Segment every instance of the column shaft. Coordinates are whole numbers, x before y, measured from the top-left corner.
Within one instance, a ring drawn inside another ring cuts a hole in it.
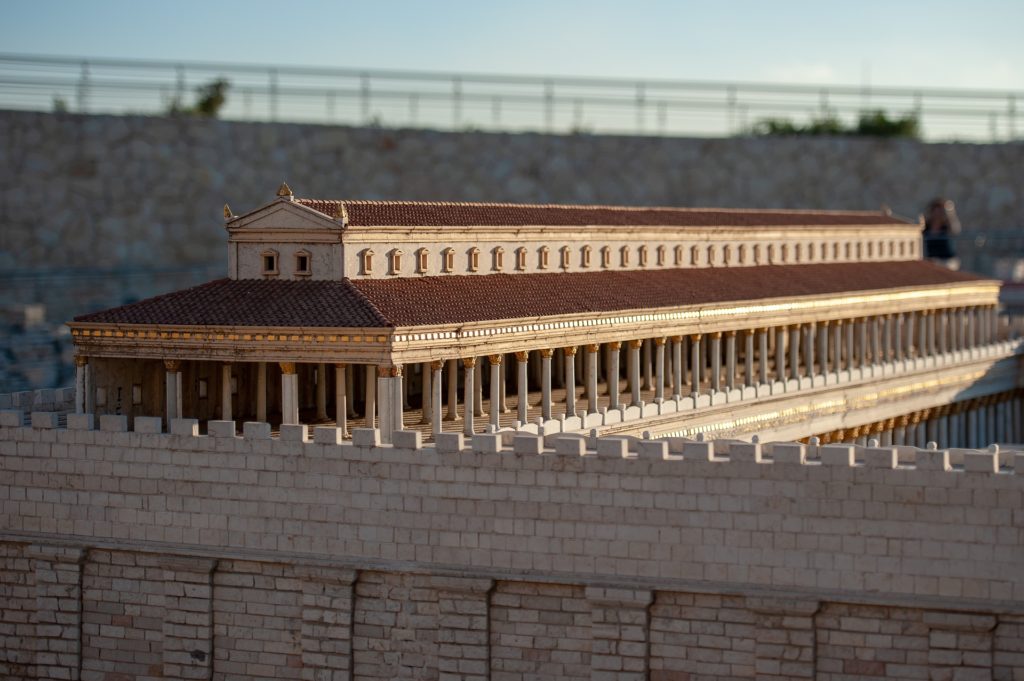
[[[736,366],[737,362],[736,343],[736,331],[727,331],[725,335],[726,341],[726,388],[732,391],[736,386]]]
[[[755,331],[749,328],[744,335],[744,385],[747,387],[753,387],[755,383],[753,366],[754,352],[754,337]]]
[[[335,363],[335,419],[337,427],[341,429],[342,437],[348,437],[347,422],[348,405],[347,390],[347,365],[343,363]]]
[[[456,359],[450,359],[448,362],[448,396],[447,413],[444,420],[454,421],[458,419],[458,368]]]
[[[517,420],[522,424],[526,424],[528,417],[528,352],[516,352],[517,366]]]
[[[586,375],[588,399],[588,413],[593,414],[598,412],[598,392],[597,388],[598,380],[598,362],[600,346],[596,344],[586,345]]]
[[[665,338],[661,337],[655,339],[655,401],[659,403],[664,400],[665,374]]]
[[[609,410],[613,410],[618,409],[620,394],[619,378],[620,356],[621,342],[616,341],[609,344],[609,361],[608,380]]]
[[[433,409],[432,400],[432,374],[431,363],[426,362],[421,365],[421,374],[422,378],[421,391],[421,424],[427,424],[432,423],[432,413]]]
[[[232,379],[232,365],[229,363],[222,364],[221,383],[221,419],[227,421],[232,420]]]
[[[444,365],[443,360],[435,360],[430,364],[432,373],[431,398],[432,403],[431,418],[432,432],[435,436],[442,431],[442,369]]]
[[[695,397],[699,395],[701,391],[701,365],[702,361],[701,344],[701,334],[694,334],[690,336],[691,344],[691,381],[692,395]]]
[[[768,361],[769,357],[768,350],[768,333],[767,328],[761,328],[757,330],[758,338],[758,344],[759,348],[758,352],[759,370],[759,382],[763,385],[769,383],[768,366]]]
[[[563,354],[565,366],[565,386],[566,391],[565,402],[565,414],[567,418],[576,416],[576,408],[575,404],[576,398],[575,391],[576,387],[575,378],[575,363],[576,347],[567,347],[563,349]]]
[[[542,375],[541,379],[542,389],[542,400],[541,404],[542,410],[542,418],[546,421],[552,419],[552,403],[551,392],[552,370],[552,350],[540,350],[541,354]]]
[[[490,372],[490,425],[493,431],[497,431],[500,425],[500,398],[501,386],[500,375],[502,367],[502,361],[503,355],[499,354],[489,356]]]
[[[710,342],[709,349],[710,357],[709,355],[710,365],[709,370],[710,386],[712,393],[718,393],[721,389],[721,332],[714,332],[709,334]]]
[[[257,421],[263,422],[267,422],[267,366],[266,362],[258,362],[257,367],[256,408],[256,413]]]
[[[469,436],[474,435],[474,396],[476,391],[474,385],[476,373],[475,369],[476,363],[476,358],[463,358],[464,374],[464,433]]]

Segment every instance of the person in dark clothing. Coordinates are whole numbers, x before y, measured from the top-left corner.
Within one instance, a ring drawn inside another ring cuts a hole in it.
[[[956,214],[953,201],[939,197],[934,199],[929,203],[925,213],[925,224],[923,230],[925,257],[945,261],[956,257],[953,241],[953,236],[960,234],[960,223]]]

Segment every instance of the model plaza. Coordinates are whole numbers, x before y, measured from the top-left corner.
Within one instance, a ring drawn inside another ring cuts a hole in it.
[[[832,212],[321,200],[296,198],[284,184],[272,203],[239,216],[224,206],[228,245],[228,278],[76,319],[70,324],[77,353],[77,412],[164,417],[167,430],[182,418],[233,430],[250,421],[339,427],[342,439],[355,427],[377,427],[386,443],[399,431],[419,429],[427,440],[443,431],[626,434],[794,439],[818,436],[825,441],[976,446],[1021,438],[1017,343],[1004,339],[996,309],[999,283],[922,261],[920,225],[880,212]]]

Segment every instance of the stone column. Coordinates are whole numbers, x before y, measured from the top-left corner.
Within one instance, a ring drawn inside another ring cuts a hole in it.
[[[76,370],[75,413],[79,414],[86,413],[86,408],[88,389],[88,357],[81,355],[75,355],[74,360]],[[176,409],[176,399],[171,399],[172,382],[170,369],[168,369],[167,398],[166,402],[168,419],[181,417],[179,415],[171,416],[172,410]],[[177,362],[174,360],[165,360],[165,365],[169,362]],[[174,391],[177,393],[176,382]]]
[[[893,434],[893,446],[902,446],[906,444],[907,427],[910,423],[910,419],[908,415],[903,415],[895,418],[895,426]]]
[[[814,355],[815,353],[815,329],[816,325],[812,322],[803,327],[804,335],[803,341],[804,361],[807,377],[812,379],[816,375]]]
[[[421,424],[427,424],[432,423],[432,412],[433,408],[432,401],[432,370],[429,362],[425,362],[421,366],[422,385],[421,386]]]
[[[842,361],[842,353],[841,342],[842,336],[843,320],[836,320],[831,322],[832,330],[832,371],[838,376],[841,371],[843,366]]]
[[[475,357],[463,358],[464,374],[464,433],[469,436],[474,436],[474,412],[473,406],[475,390],[474,384],[476,361]]]
[[[526,424],[528,417],[528,359],[529,353],[525,351],[515,352],[517,363],[517,420],[522,424]]]
[[[691,334],[690,338],[691,342],[691,381],[692,395],[695,397],[700,394],[701,386],[701,365],[702,361],[701,344],[701,334]]]
[[[640,406],[641,399],[640,368],[640,350],[643,344],[643,340],[631,340],[628,345],[629,353],[629,382],[631,393],[631,406]]]
[[[490,369],[490,427],[496,432],[500,426],[500,395],[501,389],[500,374],[502,367],[503,354],[493,354],[488,357]]]
[[[348,406],[347,393],[347,363],[335,363],[335,416],[336,426],[341,429],[342,438],[348,438],[347,421]]]
[[[736,343],[736,330],[725,331],[726,349],[726,388],[732,391],[736,386],[736,366],[737,362]]]
[[[326,363],[318,363],[316,373],[316,417],[318,421],[323,421],[327,419],[326,404],[326,387],[327,383],[326,376]]]
[[[665,347],[666,339],[663,337],[658,337],[654,339],[655,347],[655,403],[661,403],[664,399],[665,375]]]
[[[936,310],[929,310],[924,313],[926,325],[926,339],[925,348],[928,356],[935,356],[937,353],[937,345]]]
[[[499,373],[499,408],[502,413],[508,413],[510,410],[507,405],[506,372],[504,362]]]
[[[855,322],[852,318],[845,323],[845,345],[846,349],[845,356],[846,354],[844,368],[852,372],[855,366],[855,353],[854,348],[855,330],[854,326]]]
[[[857,319],[858,336],[857,345],[858,343],[857,354],[860,368],[863,369],[868,366],[868,326],[866,318],[862,317]]]
[[[651,344],[650,340],[645,340],[642,347],[643,355],[643,388],[649,390],[653,388],[653,374],[652,367]]]
[[[482,363],[478,362],[474,368],[474,381],[475,388],[474,397],[472,402],[473,406],[474,415],[482,418],[485,414],[483,408],[483,368]],[[467,405],[471,404],[467,401]]]
[[[710,339],[709,352],[709,358],[710,362],[709,369],[710,387],[712,394],[719,392],[721,388],[721,332],[713,332],[708,334]]]
[[[784,383],[786,379],[785,350],[786,326],[778,326],[775,330],[775,380]]]
[[[938,346],[937,351],[942,354],[946,354],[950,350],[949,327],[949,309],[938,310],[936,319],[937,329],[936,333],[938,342]]]
[[[586,352],[585,358],[586,362],[586,375],[588,399],[588,414],[598,413],[598,363],[600,346],[597,344],[589,344],[585,346]]]
[[[609,410],[613,410],[618,409],[619,405],[620,390],[619,381],[619,373],[621,342],[617,341],[608,344],[609,358],[608,384],[609,404]]]
[[[295,363],[289,362],[283,362],[279,364],[282,372],[282,424],[299,424],[299,403],[298,380]]]
[[[82,656],[82,569],[87,551],[81,547],[34,544],[27,547],[26,556],[34,573],[35,637],[39,652],[35,655],[35,679],[79,679]],[[32,595],[31,587],[19,585],[17,589]],[[30,613],[22,613],[27,619]]]
[[[818,359],[820,371],[822,375],[827,375],[829,370],[828,359],[828,337],[829,321],[824,321],[820,323],[819,333],[817,337],[818,345]]]
[[[232,411],[232,405],[233,401],[232,396],[232,363],[223,363],[221,369],[222,369],[221,378],[221,420],[229,421],[233,420]]]
[[[794,324],[789,327],[789,365],[790,373],[789,378],[799,380],[799,360],[800,338],[800,325]]]
[[[442,432],[442,370],[444,366],[444,360],[435,360],[431,362],[432,377],[431,394],[432,407],[431,412],[431,420],[432,432],[435,436]]]
[[[399,365],[393,366],[379,366],[377,372],[377,401],[381,442],[390,443],[394,432],[403,429],[403,404],[402,393],[403,367]]]
[[[903,314],[897,314],[892,317],[893,341],[892,349],[893,351],[893,359],[896,361],[902,361],[904,358],[904,347],[902,338],[903,322]]]
[[[542,377],[541,381],[542,391],[542,399],[541,403],[542,413],[542,418],[546,421],[552,419],[552,400],[551,396],[552,362],[553,351],[549,349],[540,350],[542,370]]]
[[[565,366],[565,374],[566,396],[565,401],[566,407],[565,414],[567,418],[576,416],[575,373],[575,358],[577,347],[563,347],[563,354]]]
[[[768,372],[768,332],[767,328],[763,327],[757,330],[758,337],[759,373],[759,382],[764,385],[769,383]]]
[[[450,359],[448,362],[448,398],[447,413],[444,420],[453,421],[458,420],[458,386],[457,382],[458,368],[456,359]]]
[[[180,360],[164,360],[165,370],[165,411],[169,433],[170,420],[182,418],[182,385]],[[76,356],[76,368],[78,358]]]
[[[365,402],[365,428],[374,428],[377,424],[376,416],[377,412],[376,400],[377,392],[377,367],[374,365],[365,365],[365,376],[366,382],[365,393],[366,397]]]
[[[682,397],[684,375],[683,358],[683,337],[679,335],[671,337],[672,345],[673,392],[672,398],[677,399]]]
[[[917,341],[917,357],[927,357],[929,344],[928,337],[928,323],[927,319],[928,311],[921,311],[917,313],[917,327],[916,331]]]
[[[257,362],[257,369],[256,408],[257,413],[256,416],[258,422],[267,422],[267,362]]]
[[[213,591],[212,574],[218,564],[215,559],[175,555],[162,557],[160,561],[163,567],[164,605],[162,655],[162,679],[210,679],[213,669]]]
[[[650,590],[636,589],[623,589],[589,586],[584,592],[590,607],[593,654],[591,656],[591,679],[614,679],[618,681],[647,681],[649,672],[649,607],[653,600],[654,593]]]
[[[882,361],[881,353],[880,330],[880,317],[876,315],[870,318],[871,330],[871,364],[878,366]]]
[[[752,387],[755,385],[753,371],[754,345],[754,338],[755,330],[749,329],[744,332],[744,387]]]

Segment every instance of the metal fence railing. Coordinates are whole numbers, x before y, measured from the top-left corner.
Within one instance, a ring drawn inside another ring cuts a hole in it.
[[[748,133],[757,121],[786,118],[798,123],[829,116],[850,123],[862,112],[880,110],[890,117],[916,116],[925,140],[1017,140],[1023,126],[1016,102],[1024,99],[1024,91],[756,83],[498,75],[385,70],[38,56],[0,54],[0,108],[98,113],[160,114],[194,103],[197,88],[223,78],[228,84],[226,102],[218,115],[230,119],[512,131],[583,132],[658,135],[722,136]]]

